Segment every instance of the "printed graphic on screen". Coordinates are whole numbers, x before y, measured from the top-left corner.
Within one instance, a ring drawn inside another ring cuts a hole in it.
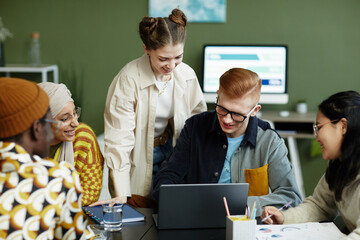
[[[262,80],[262,93],[286,93],[286,46],[206,46],[204,54],[204,77],[203,88],[204,92],[217,92],[219,85],[219,78],[224,72],[231,68],[237,67],[249,69],[257,73]]]

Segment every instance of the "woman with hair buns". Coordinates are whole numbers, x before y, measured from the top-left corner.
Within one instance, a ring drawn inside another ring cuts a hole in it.
[[[109,190],[113,200],[98,201],[95,205],[111,202],[123,203],[127,202],[134,207],[151,207],[155,205],[151,199],[153,178],[157,172],[161,162],[169,157],[186,119],[193,115],[206,110],[206,104],[195,73],[192,68],[182,62],[184,51],[187,18],[181,10],[175,8],[168,17],[144,17],[139,25],[139,33],[143,43],[144,55],[127,64],[114,79],[109,88],[105,108],[105,157],[109,170]]]
[[[99,198],[102,186],[104,160],[97,141],[96,136],[91,128],[86,124],[78,121],[81,112],[80,108],[75,106],[74,101],[71,97],[71,93],[64,84],[58,84],[50,82],[43,82],[38,85],[45,90],[49,97],[50,101],[50,107],[52,118],[61,122],[60,128],[55,135],[50,148],[49,158],[53,158],[59,162],[65,161],[74,166],[80,176],[80,182],[83,190],[82,203],[84,205],[88,205],[97,201]]]

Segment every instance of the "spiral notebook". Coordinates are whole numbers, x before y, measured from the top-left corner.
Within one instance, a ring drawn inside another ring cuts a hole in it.
[[[144,215],[133,208],[126,204],[123,204],[123,223],[134,222],[142,221],[146,220]],[[84,206],[82,207],[85,213],[88,215],[95,221],[99,224],[103,224],[103,216],[102,207],[103,206],[100,205],[92,207]]]

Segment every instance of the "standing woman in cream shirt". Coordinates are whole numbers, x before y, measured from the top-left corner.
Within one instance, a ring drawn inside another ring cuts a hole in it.
[[[136,207],[152,207],[153,203],[151,199],[153,178],[157,172],[162,161],[169,157],[186,119],[193,115],[206,110],[206,104],[194,70],[186,64],[182,63],[186,33],[187,18],[181,10],[175,8],[168,17],[162,18],[144,17],[139,25],[139,32],[143,43],[144,55],[127,64],[114,79],[109,88],[105,108],[105,157],[109,170],[109,189],[112,199],[98,202],[92,205],[102,204],[109,202],[127,203]]]

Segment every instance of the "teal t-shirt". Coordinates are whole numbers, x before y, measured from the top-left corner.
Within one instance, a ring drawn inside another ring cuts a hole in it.
[[[227,138],[228,142],[228,148],[225,161],[224,164],[218,183],[231,183],[231,159],[233,155],[236,150],[240,145],[244,137],[244,135],[239,136],[241,137],[233,138]]]

